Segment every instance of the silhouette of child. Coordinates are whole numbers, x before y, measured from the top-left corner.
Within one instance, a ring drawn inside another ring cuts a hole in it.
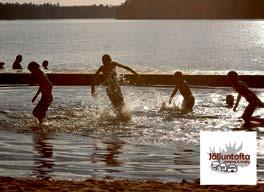
[[[4,62],[0,62],[0,69],[4,69],[4,65],[5,63]]]
[[[124,65],[122,65],[116,62],[113,62],[110,56],[111,55],[105,54],[102,58],[103,65],[99,67],[99,68],[95,74],[94,79],[94,81],[91,87],[91,92],[92,96],[95,96],[95,84],[97,80],[99,74],[102,73],[103,77],[103,81],[102,85],[106,86],[106,91],[109,98],[116,112],[120,112],[125,103],[124,100],[119,83],[118,75],[116,71],[116,67],[119,67],[131,72],[134,74],[138,75],[136,72],[129,67]]]
[[[253,91],[251,91],[245,83],[239,80],[238,74],[234,71],[230,71],[227,75],[228,80],[231,85],[238,93],[237,99],[235,104],[233,108],[233,111],[236,111],[238,105],[241,99],[241,97],[244,97],[247,101],[249,103],[244,112],[242,116],[243,121],[244,119],[245,124],[250,124],[251,121],[256,121],[262,123],[264,123],[264,119],[257,118],[253,117],[252,116],[257,106],[261,108],[264,107],[264,105],[262,102]]]
[[[17,55],[16,58],[16,59],[13,64],[12,69],[22,69],[22,68],[21,64],[20,64],[22,60],[22,56],[21,55]]]
[[[37,118],[40,124],[42,123],[46,115],[46,113],[53,100],[52,91],[53,85],[49,80],[47,76],[40,70],[40,65],[35,62],[30,62],[28,66],[28,69],[31,73],[34,79],[35,80],[36,80],[39,85],[39,88],[35,96],[33,97],[32,102],[34,103],[40,93],[42,94],[41,98],[39,102],[36,106],[33,111],[33,115]]]
[[[177,71],[174,75],[175,75],[175,82],[176,86],[170,97],[169,102],[171,105],[172,99],[177,93],[178,91],[179,90],[184,99],[182,105],[182,113],[187,113],[191,112],[195,103],[195,99],[192,94],[191,90],[188,84],[184,79],[183,81],[183,76],[181,72]]]
[[[46,60],[45,59],[42,63],[42,67],[46,70],[48,69],[48,64],[50,63]]]
[[[227,95],[226,97],[226,101],[227,107],[232,108],[233,108],[234,102],[234,96],[232,95]]]

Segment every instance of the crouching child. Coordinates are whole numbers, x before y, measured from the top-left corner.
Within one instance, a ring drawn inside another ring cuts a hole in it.
[[[33,115],[37,118],[39,123],[42,124],[43,120],[46,116],[46,113],[53,100],[52,91],[53,85],[45,74],[41,71],[40,66],[38,63],[34,62],[30,62],[27,68],[31,73],[35,81],[39,84],[39,88],[36,94],[32,99],[33,104],[41,92],[41,98],[37,105],[36,106],[33,111]]]

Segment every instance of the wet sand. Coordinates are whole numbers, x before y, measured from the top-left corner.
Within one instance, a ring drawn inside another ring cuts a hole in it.
[[[24,191],[31,192],[36,191],[41,192],[48,191],[65,192],[72,191],[84,192],[93,191],[98,192],[109,191],[113,192],[130,191],[136,192],[143,191],[160,191],[164,192],[181,191],[215,191],[213,192],[224,191],[234,192],[243,191],[264,191],[264,184],[259,184],[256,186],[200,186],[198,180],[193,182],[186,182],[184,179],[181,183],[173,182],[169,182],[165,183],[157,181],[141,181],[119,180],[108,179],[102,180],[98,180],[90,179],[83,181],[54,180],[42,179],[20,178],[0,177],[0,192],[13,192]]]

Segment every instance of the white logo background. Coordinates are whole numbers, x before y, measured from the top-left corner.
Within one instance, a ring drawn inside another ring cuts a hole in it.
[[[256,155],[257,145],[256,136],[256,132],[246,132],[242,131],[230,132],[209,132],[201,131],[200,134],[200,181],[201,185],[257,185]],[[209,159],[210,148],[215,148],[216,150],[220,149],[224,149],[227,144],[228,146],[231,142],[232,146],[236,143],[236,147],[239,147],[242,142],[243,146],[241,152],[245,153],[250,155],[250,165],[243,167],[238,167],[238,171],[235,173],[224,173],[212,171],[211,166],[211,162],[214,161]]]

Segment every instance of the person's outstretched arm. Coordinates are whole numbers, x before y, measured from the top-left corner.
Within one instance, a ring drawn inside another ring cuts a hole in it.
[[[236,111],[236,107],[237,108],[239,103],[241,99],[241,95],[239,94],[238,94],[236,102],[233,108],[233,111]]]
[[[40,88],[39,88],[36,94],[32,99],[32,103],[34,103],[40,93]]]
[[[176,87],[172,93],[169,100],[169,104],[171,104],[172,98],[176,95],[178,91],[178,87]]]
[[[138,73],[137,73],[131,68],[127,66],[117,63],[115,63],[116,65],[117,66],[121,68],[125,69],[130,72],[136,75],[138,75]]]
[[[91,87],[91,94],[94,98],[95,96],[95,84],[97,80],[97,78],[100,73],[101,71],[102,73],[102,67],[99,67],[99,68],[96,72],[94,76],[94,77]]]

